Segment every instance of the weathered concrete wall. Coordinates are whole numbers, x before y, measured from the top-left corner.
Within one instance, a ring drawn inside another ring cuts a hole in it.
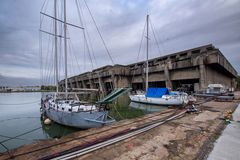
[[[200,90],[205,90],[210,83],[219,83],[223,84],[228,87],[234,87],[232,84],[237,74],[236,70],[232,66],[220,51],[212,45],[206,45],[176,53],[152,59],[149,60],[149,79],[150,85],[161,86],[163,82],[166,87],[176,89],[175,87],[183,84],[187,84],[192,85],[192,88],[195,88],[195,91]],[[69,88],[98,88],[102,86],[104,90],[109,90],[109,88],[126,87],[132,86],[132,84],[138,84],[133,88],[140,88],[144,89],[145,73],[145,61],[140,62],[124,66],[124,65],[105,66],[97,69],[93,70],[93,72],[88,72],[72,77],[68,79],[69,83]],[[64,81],[60,81],[60,86],[63,90],[64,86]],[[155,84],[159,82],[159,85]],[[141,83],[143,85],[140,87]]]
[[[232,79],[229,78],[229,77],[222,73],[216,70],[210,66],[206,66],[206,81],[207,85],[210,84],[214,83],[218,83],[223,85],[227,88],[231,88],[232,86]]]
[[[194,68],[188,68],[182,69],[171,71],[170,76],[171,80],[178,80],[193,79],[198,79],[200,78],[199,69],[196,67],[192,67]]]

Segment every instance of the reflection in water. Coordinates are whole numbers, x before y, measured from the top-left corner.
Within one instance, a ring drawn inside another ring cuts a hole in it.
[[[44,125],[40,118],[40,105],[41,93],[36,93],[14,93],[0,94],[0,110],[1,108],[0,117],[0,141],[6,141],[2,144],[8,147],[8,149],[12,149],[18,147],[22,145],[31,143],[35,141],[52,138],[59,138],[66,135],[80,130],[80,129],[64,126],[54,123],[50,125]],[[148,106],[148,105],[132,103],[129,106],[130,100],[127,94],[125,94],[117,99],[111,104],[109,105],[110,109],[110,116],[117,120],[133,118],[141,116],[145,114],[153,112],[160,111],[167,107],[153,106],[154,105]],[[81,100],[93,102],[99,99],[97,94],[86,94],[84,95],[80,95]],[[14,139],[8,139],[7,137],[15,137],[22,134],[32,130],[35,128],[39,128],[39,129]],[[0,146],[0,153],[6,151],[5,147]],[[25,103],[27,102],[33,102],[31,103]]]
[[[111,109],[109,114],[111,117],[115,117],[113,118],[118,121],[120,120],[134,118],[144,115],[144,113],[141,109],[137,109],[129,107],[130,100],[127,94],[124,94],[118,98],[111,104],[110,105],[110,109]]]
[[[129,105],[129,107],[137,109],[139,109],[143,110],[145,114],[151,113],[154,112],[158,112],[163,110],[167,108],[166,106],[152,105],[140,103],[131,102]]]
[[[42,120],[42,122],[41,122],[43,133],[47,136],[45,137],[52,138],[60,138],[71,133],[78,131],[82,130],[81,129],[75,128],[70,127],[61,125],[53,122],[49,125],[45,125]]]

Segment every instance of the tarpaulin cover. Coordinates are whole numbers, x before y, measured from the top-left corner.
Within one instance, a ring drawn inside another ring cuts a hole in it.
[[[161,98],[163,95],[168,94],[169,94],[169,92],[167,88],[148,88],[147,92],[146,97],[159,98]]]

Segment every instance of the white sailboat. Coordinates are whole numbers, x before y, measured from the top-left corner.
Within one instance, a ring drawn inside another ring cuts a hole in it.
[[[68,84],[67,80],[68,76],[67,61],[67,34],[66,32],[68,23],[66,21],[66,0],[64,0],[64,21],[58,20],[56,16],[57,16],[56,5],[57,1],[54,0],[54,17],[48,15],[44,13],[40,13],[55,20],[55,33],[50,35],[55,36],[55,67],[56,93],[46,95],[42,98],[41,103],[41,107],[42,115],[52,120],[53,121],[63,125],[85,129],[90,128],[99,127],[108,124],[113,123],[115,120],[108,115],[108,110],[104,106],[92,104],[82,103],[84,102],[79,101],[78,97],[75,92],[68,92]],[[58,60],[57,41],[57,21],[64,22],[64,47],[65,69],[65,92],[59,92],[58,87]]]
[[[169,92],[167,88],[149,88],[148,85],[148,57],[149,53],[148,49],[149,45],[149,16],[148,14],[146,18],[147,24],[147,34],[146,39],[147,45],[146,50],[147,48],[146,55],[147,53],[146,68],[146,92],[143,93],[143,92],[135,94],[136,95],[129,95],[129,97],[133,103],[134,102],[141,103],[158,105],[165,106],[163,105],[170,106],[176,106],[181,105],[185,103],[188,103],[188,97],[187,93],[179,92]]]

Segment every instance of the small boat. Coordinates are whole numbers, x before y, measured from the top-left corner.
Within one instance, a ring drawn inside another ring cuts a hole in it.
[[[158,105],[165,106],[175,106],[182,105],[186,103],[188,103],[188,94],[183,92],[176,92],[178,91],[173,92],[169,92],[167,88],[148,88],[147,93],[145,94],[141,94],[131,95],[129,96],[132,102],[136,102],[141,103]]]
[[[149,16],[148,14],[146,19],[147,29],[147,34],[146,38],[147,46],[146,55],[147,53],[146,68],[146,84],[145,89],[146,87],[146,93],[142,92],[138,93],[134,95],[129,95],[129,97],[133,103],[134,102],[149,104],[152,104],[164,106],[174,106],[183,105],[184,103],[188,103],[188,95],[187,93],[174,91],[175,92],[169,92],[167,88],[149,88],[148,83],[148,70],[149,72],[148,65],[148,48],[149,34],[148,36],[149,30],[148,32],[149,24]]]
[[[220,95],[226,93],[226,90],[222,84],[209,84],[207,89],[206,92],[207,94]]]

